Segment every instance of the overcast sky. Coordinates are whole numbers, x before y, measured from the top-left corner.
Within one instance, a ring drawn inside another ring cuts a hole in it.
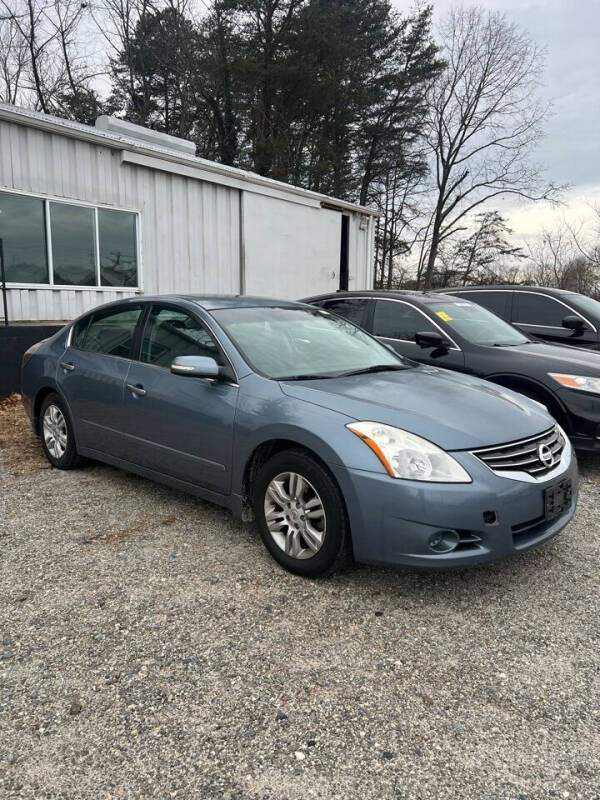
[[[502,11],[513,21],[525,28],[538,45],[546,48],[545,94],[553,103],[553,114],[546,126],[546,136],[539,146],[538,159],[546,165],[548,177],[557,184],[570,184],[572,188],[564,195],[569,208],[557,212],[575,222],[589,215],[588,201],[600,204],[600,0],[480,0],[464,5],[479,5],[487,9]],[[508,216],[515,231],[524,235],[537,233],[554,218],[554,213],[540,204],[511,206],[506,203],[498,208]],[[437,18],[457,3],[450,0],[432,0]],[[404,0],[393,0],[400,11],[406,11],[410,4]]]

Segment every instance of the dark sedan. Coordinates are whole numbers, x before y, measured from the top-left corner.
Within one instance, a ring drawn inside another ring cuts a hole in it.
[[[339,293],[310,298],[306,301],[345,317],[369,331],[398,352],[417,361],[477,376],[517,391],[545,405],[567,432],[576,448],[583,450],[600,450],[600,354],[574,347],[552,345],[532,340],[488,310],[462,297],[436,293],[371,291]]]

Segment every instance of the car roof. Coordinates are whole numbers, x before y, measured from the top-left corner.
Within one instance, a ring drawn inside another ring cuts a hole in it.
[[[218,295],[178,295],[179,298],[192,302],[207,310],[211,310],[240,307],[302,307],[302,303],[269,297],[246,295]]]
[[[239,307],[302,307],[303,303],[259,296],[242,295],[194,294],[166,294],[164,295],[142,295],[118,301],[115,303],[126,302],[170,302],[186,301],[194,304],[208,311],[220,309]]]
[[[538,292],[542,291],[550,295],[556,294],[559,295],[572,295],[578,293],[563,289],[529,285],[519,285],[502,284],[498,285],[488,285],[482,286],[474,285],[459,287],[450,287],[438,289],[434,291],[441,293],[466,292],[479,291],[490,291],[494,290],[498,291],[505,290],[503,291],[515,290],[533,292]]]
[[[366,298],[400,299],[410,299],[425,304],[437,302],[460,302],[460,298],[455,298],[447,294],[442,295],[436,292],[427,292],[412,290],[366,290],[362,291],[339,291],[311,297],[301,301],[305,303],[310,303],[323,300],[331,300],[356,297]]]

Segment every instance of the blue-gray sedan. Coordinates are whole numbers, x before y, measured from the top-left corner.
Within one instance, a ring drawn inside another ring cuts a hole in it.
[[[484,381],[406,360],[348,321],[310,306],[252,297],[169,296],[131,299],[106,305],[84,315],[25,353],[22,375],[23,399],[47,457],[56,468],[72,469],[90,457],[193,493],[230,509],[241,519],[256,518],[265,546],[282,566],[305,577],[328,574],[352,557],[359,562],[432,568],[470,565],[507,556],[542,543],[560,531],[574,515],[577,491],[577,465],[566,435],[539,403]]]

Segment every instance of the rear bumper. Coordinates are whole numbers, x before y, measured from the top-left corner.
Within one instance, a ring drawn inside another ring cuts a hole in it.
[[[549,479],[531,483],[499,477],[469,453],[453,453],[473,478],[472,484],[430,484],[392,479],[385,474],[348,470],[345,477],[338,476],[348,505],[355,559],[359,562],[392,566],[404,566],[431,570],[469,566],[508,557],[541,544],[559,533],[572,518],[576,508],[578,471],[575,458],[570,447],[561,469]],[[565,480],[572,480],[573,496],[570,508],[550,521],[545,518],[544,490]],[[430,545],[431,537],[442,531],[450,531],[458,537],[459,545],[451,552],[435,552]],[[493,523],[485,522],[493,517]]]

